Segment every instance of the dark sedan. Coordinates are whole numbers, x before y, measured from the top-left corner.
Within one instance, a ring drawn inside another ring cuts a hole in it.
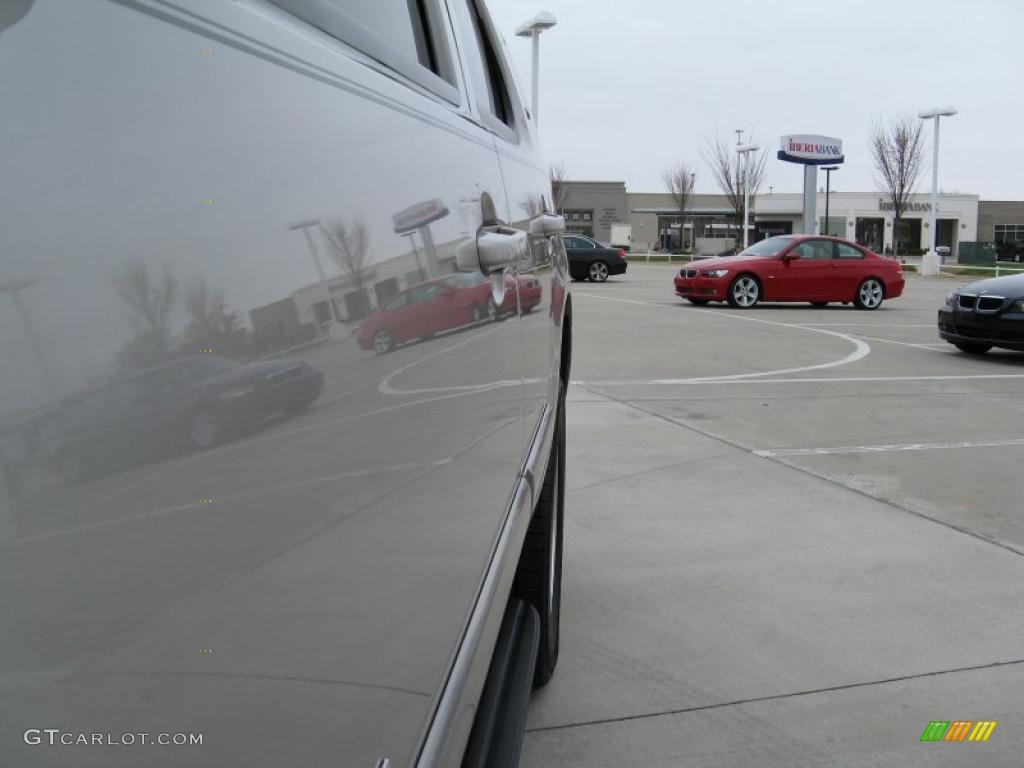
[[[106,470],[164,456],[179,448],[205,449],[277,412],[296,412],[310,405],[323,390],[323,375],[317,368],[300,361],[270,360],[240,365],[213,355],[199,355],[178,360],[74,394],[63,402],[58,419],[56,443],[48,462],[64,482],[73,482]]]
[[[569,234],[562,237],[568,257],[571,278],[575,280],[583,280],[588,279],[595,282],[604,282],[611,275],[625,274],[627,267],[626,254],[623,249],[610,247],[583,235]]]
[[[982,280],[964,286],[950,293],[946,298],[945,305],[938,310],[938,335],[962,351],[971,354],[984,354],[993,347],[1024,351],[1024,274]]]

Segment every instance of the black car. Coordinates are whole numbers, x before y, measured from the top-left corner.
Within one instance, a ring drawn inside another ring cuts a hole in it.
[[[576,234],[567,234],[563,238],[569,261],[571,278],[575,280],[589,279],[596,282],[603,282],[611,275],[624,274],[628,268],[624,249],[614,248],[582,235]]]
[[[1024,258],[1024,241],[1019,240],[1017,241],[1005,241],[996,244],[996,256],[997,260],[1010,261],[1020,263]]]
[[[953,344],[962,351],[971,354],[983,354],[994,347],[1024,351],[1024,274],[982,280],[964,286],[949,294],[944,305],[938,311],[938,330],[940,337]]]
[[[240,365],[213,355],[197,355],[168,363],[72,395],[63,402],[58,420],[57,436],[48,463],[65,482],[75,482],[98,472],[165,456],[179,449],[206,449],[277,412],[298,412],[312,403],[323,390],[323,374],[314,366],[300,361],[270,360]]]

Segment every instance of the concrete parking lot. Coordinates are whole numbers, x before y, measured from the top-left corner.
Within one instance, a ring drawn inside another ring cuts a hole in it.
[[[699,308],[673,296],[673,266],[636,265],[621,279],[575,285],[575,351],[569,427],[569,465],[561,657],[555,678],[532,702],[522,764],[531,768],[550,766],[1019,766],[1024,752],[1024,525],[1018,480],[1024,465],[1024,355],[996,351],[980,359],[964,356],[935,336],[935,311],[954,280],[909,278],[905,296],[869,313],[842,306],[775,305],[742,312],[721,306]],[[998,721],[987,743],[921,743],[922,732],[933,720]]]

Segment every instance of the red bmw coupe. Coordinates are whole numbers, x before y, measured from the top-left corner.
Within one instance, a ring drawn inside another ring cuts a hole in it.
[[[682,268],[674,279],[676,293],[694,304],[705,305],[712,301],[724,301],[737,308],[750,308],[761,302],[809,302],[816,306],[824,306],[831,302],[853,303],[860,309],[877,309],[884,300],[899,297],[905,287],[901,263],[881,256],[857,244],[837,238],[803,235],[769,237],[749,247],[738,255],[695,261]]]

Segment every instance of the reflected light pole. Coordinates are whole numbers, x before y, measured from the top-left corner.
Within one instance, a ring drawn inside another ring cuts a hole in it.
[[[41,345],[33,327],[30,316],[20,292],[34,286],[41,282],[39,278],[28,278],[0,283],[0,293],[11,293],[31,349],[36,364],[39,369],[49,397],[56,400],[58,396],[42,351]]]
[[[558,23],[556,18],[551,12],[542,12],[520,25],[515,32],[516,36],[528,38],[532,38],[531,96],[531,115],[535,125],[539,125],[538,114],[539,84],[539,39],[542,32],[553,27]]]
[[[941,117],[949,117],[957,114],[957,110],[951,106],[919,112],[918,117],[924,120],[934,119],[932,177],[931,207],[930,216],[930,249],[923,259],[921,273],[923,275],[935,275],[939,273],[939,258],[936,250],[938,167],[940,121]]]
[[[318,227],[321,223],[319,219],[309,219],[288,225],[288,231],[301,230],[305,236],[317,270],[320,278],[320,283],[327,291],[328,304],[331,317],[335,322],[339,322],[335,309],[333,299],[330,294],[330,290],[326,285],[327,280],[321,260],[313,239],[309,232],[309,228],[314,227]]]
[[[737,154],[742,156],[745,161],[745,167],[742,174],[743,186],[743,215],[742,228],[743,234],[742,241],[743,251],[748,247],[748,223],[749,215],[748,211],[749,203],[749,182],[750,154],[759,151],[760,147],[755,144],[739,145],[736,150]]]

